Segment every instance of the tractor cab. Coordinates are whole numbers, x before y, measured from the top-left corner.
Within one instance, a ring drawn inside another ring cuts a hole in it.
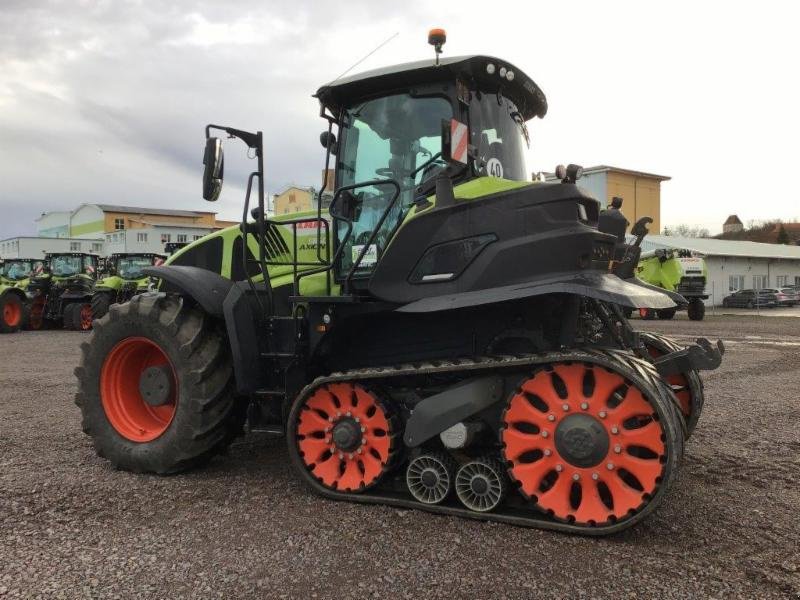
[[[7,259],[0,269],[0,284],[9,285],[19,287],[24,287],[24,285],[31,276],[43,270],[45,264],[45,260],[39,259],[19,258],[17,259]]]
[[[106,271],[109,276],[114,277],[118,277],[124,281],[135,281],[143,279],[148,276],[143,273],[143,269],[152,266],[157,266],[163,263],[166,257],[155,253],[114,253],[106,261]]]
[[[506,61],[486,56],[464,56],[432,61],[420,61],[367,72],[323,85],[316,93],[325,116],[338,130],[338,137],[331,132],[321,135],[322,144],[335,156],[335,187],[340,191],[336,208],[343,218],[336,229],[337,243],[344,246],[336,272],[338,279],[363,280],[372,273],[401,223],[412,213],[415,204],[420,212],[435,191],[437,178],[447,177],[455,187],[474,180],[490,189],[498,184],[482,180],[489,178],[520,182],[529,180],[525,154],[530,140],[526,122],[536,116],[543,117],[547,109],[545,97],[536,84],[520,70]]]

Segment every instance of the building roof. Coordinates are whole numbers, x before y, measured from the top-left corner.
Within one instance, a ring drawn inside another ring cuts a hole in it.
[[[10,241],[28,239],[40,240],[59,241],[57,240],[66,241],[93,242],[103,242],[104,240],[100,238],[74,238],[60,237],[38,236],[16,236],[0,240],[0,243]]]
[[[645,178],[656,179],[660,181],[666,181],[671,180],[670,176],[661,175],[640,171],[615,167],[607,165],[598,165],[596,166],[584,168],[583,174],[585,175],[602,172],[616,172]]]
[[[705,256],[721,256],[784,259],[791,259],[800,260],[800,246],[762,243],[746,241],[713,239],[707,238],[689,238],[655,235],[647,235],[642,244],[642,251],[648,251],[663,248],[674,248],[691,250]]]
[[[724,225],[742,225],[742,221],[739,219],[737,215],[733,214],[728,217],[724,223]]]
[[[137,214],[142,214],[166,216],[177,216],[194,217],[216,213],[208,211],[195,211],[138,207],[123,206],[104,204],[96,204],[96,206],[105,212],[113,212]]]

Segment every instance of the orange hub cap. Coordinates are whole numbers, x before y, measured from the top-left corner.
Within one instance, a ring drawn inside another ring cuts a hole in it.
[[[297,427],[297,442],[300,455],[307,468],[326,487],[342,491],[356,491],[376,484],[389,460],[391,451],[390,424],[386,413],[375,397],[360,386],[348,383],[335,383],[318,389],[306,400],[298,418]]]
[[[102,404],[108,421],[121,436],[133,442],[148,442],[157,438],[165,432],[173,420],[177,408],[178,384],[174,369],[167,356],[160,346],[151,340],[143,337],[131,337],[122,340],[114,346],[104,361],[100,376],[100,390]],[[140,391],[140,383],[143,376],[150,372],[151,367],[165,367],[172,379],[172,385],[163,403],[155,406],[145,402]]]
[[[10,327],[15,327],[19,325],[22,317],[22,311],[20,302],[8,301],[3,308],[3,319],[5,324]]]
[[[550,370],[542,370],[526,381],[512,398],[504,415],[502,436],[504,458],[512,464],[508,472],[520,485],[520,491],[545,511],[557,518],[581,524],[593,525],[616,521],[639,509],[654,493],[661,480],[665,456],[664,433],[653,408],[640,391],[618,374],[597,366],[578,364],[557,364]]]

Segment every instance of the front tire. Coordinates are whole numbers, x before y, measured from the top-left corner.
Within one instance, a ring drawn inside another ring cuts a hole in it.
[[[108,312],[111,304],[111,298],[109,294],[105,292],[98,292],[93,295],[91,302],[91,307],[93,319],[98,320],[105,316]]]
[[[180,297],[153,293],[140,295],[128,303],[112,306],[106,316],[96,322],[91,339],[81,345],[82,361],[75,371],[79,385],[75,403],[81,408],[83,429],[92,439],[98,455],[108,459],[115,467],[129,471],[167,474],[186,470],[204,463],[225,449],[241,430],[244,419],[244,405],[234,392],[232,365],[222,326],[198,308],[188,307]]]
[[[665,309],[657,311],[658,318],[662,320],[669,320],[673,319],[676,313],[676,309]]]
[[[18,331],[23,325],[25,318],[25,312],[23,303],[18,295],[13,292],[9,292],[0,297],[0,333],[12,333]]]
[[[705,313],[705,306],[703,301],[697,298],[693,298],[695,299],[690,300],[687,308],[688,316],[690,320],[698,321],[703,320]]]

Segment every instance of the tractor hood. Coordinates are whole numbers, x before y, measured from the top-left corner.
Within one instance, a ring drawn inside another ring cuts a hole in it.
[[[489,93],[502,91],[504,95],[514,102],[525,120],[535,117],[544,117],[547,111],[547,103],[544,93],[524,72],[502,59],[480,55],[441,58],[438,67],[432,59],[391,66],[373,70],[335,80],[319,88],[315,95],[326,108],[336,115],[342,109],[358,99],[370,96],[387,94],[394,90],[411,86],[460,79],[476,83],[478,88]],[[509,71],[514,72],[512,81],[500,76],[501,70],[504,75]],[[491,65],[492,73],[487,72],[487,65]]]

